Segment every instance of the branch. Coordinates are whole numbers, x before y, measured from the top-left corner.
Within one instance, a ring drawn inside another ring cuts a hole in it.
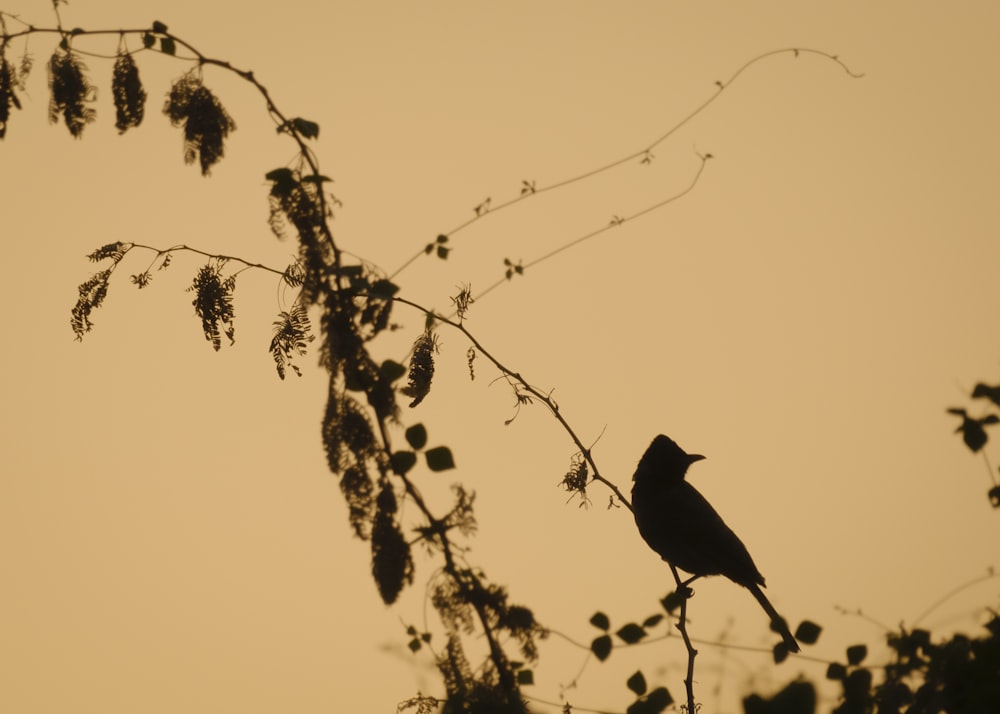
[[[573,176],[539,187],[532,182],[524,181],[518,196],[494,206],[488,201],[475,207],[474,216],[458,224],[449,231],[441,234],[443,238],[449,239],[480,220],[531,198],[584,181],[639,159],[644,163],[650,163],[654,157],[652,151],[712,105],[726,89],[751,67],[769,58],[784,54],[792,54],[796,59],[801,54],[815,55],[835,63],[852,78],[859,79],[866,75],[851,70],[838,56],[820,50],[805,48],[784,48],[763,53],[744,63],[726,81],[715,81],[716,91],[701,104],[649,144],[609,163]],[[396,276],[428,251],[421,249],[390,274],[390,278]]]

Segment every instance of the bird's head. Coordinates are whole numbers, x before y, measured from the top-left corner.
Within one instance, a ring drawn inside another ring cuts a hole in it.
[[[687,453],[670,438],[662,434],[656,436],[642,457],[633,479],[640,478],[644,475],[670,479],[682,480],[689,466],[694,462],[705,459],[703,455]]]

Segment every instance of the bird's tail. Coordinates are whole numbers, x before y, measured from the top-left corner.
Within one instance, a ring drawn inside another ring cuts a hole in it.
[[[799,652],[800,648],[797,642],[787,626],[784,619],[778,613],[760,588],[756,583],[752,583],[747,586],[762,607],[768,615],[772,623],[772,628],[779,633],[790,652]]]

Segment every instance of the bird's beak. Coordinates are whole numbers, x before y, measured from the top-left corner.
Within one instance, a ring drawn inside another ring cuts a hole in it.
[[[689,465],[695,462],[706,459],[706,457],[702,455],[696,454],[687,454]]]

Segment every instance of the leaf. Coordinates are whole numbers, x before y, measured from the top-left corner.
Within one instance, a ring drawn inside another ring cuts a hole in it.
[[[294,180],[294,174],[292,170],[285,167],[270,170],[265,176],[266,180],[274,182],[277,182]]]
[[[663,619],[663,615],[659,614],[655,614],[645,619],[642,624],[642,628],[651,628],[656,626]]]
[[[522,669],[517,672],[516,677],[517,683],[520,685],[534,685],[533,672],[534,671],[526,669]]]
[[[826,678],[832,680],[844,680],[847,675],[847,671],[844,665],[837,663],[830,663],[826,672]]]
[[[1000,419],[995,415],[989,415],[981,419],[977,419],[970,417],[964,409],[958,408],[949,408],[948,412],[962,417],[962,424],[954,431],[962,433],[964,441],[968,448],[974,452],[978,452],[987,442],[988,438],[983,425],[996,423]]]
[[[612,641],[610,635],[603,635],[593,640],[590,648],[599,661],[605,661],[610,655],[612,648]]]
[[[397,505],[392,487],[387,481],[382,487],[376,501],[377,507],[372,534],[372,572],[384,603],[393,604],[405,585],[413,582],[414,568],[409,545],[402,533],[396,519]]]
[[[314,139],[318,138],[319,132],[319,126],[317,123],[309,121],[299,117],[297,117],[291,120],[293,126],[298,133],[305,138],[310,139]]]
[[[610,621],[608,617],[605,613],[598,611],[590,618],[589,623],[601,630],[608,631],[610,627]]]
[[[410,446],[416,450],[420,450],[426,445],[427,439],[427,432],[425,427],[421,424],[417,424],[408,428],[405,433],[405,437]]]
[[[847,660],[849,665],[855,666],[861,663],[867,655],[867,647],[863,644],[848,647],[846,651]]]
[[[646,636],[646,632],[642,627],[635,623],[628,623],[618,630],[615,634],[627,644],[635,644]]]
[[[661,605],[669,614],[680,607],[684,599],[677,591],[672,591],[659,601]]]
[[[154,21],[152,24],[152,31],[156,33],[163,33],[167,32],[167,25],[159,21]]]
[[[796,629],[794,635],[796,640],[803,644],[807,644],[811,645],[816,643],[823,628],[817,624],[807,620],[800,623]]]
[[[380,365],[379,372],[381,377],[391,383],[397,380],[407,373],[407,368],[403,365],[392,360],[387,359]]]
[[[310,174],[305,176],[300,180],[304,183],[311,183],[321,185],[322,183],[332,181],[330,177],[320,174]]]
[[[646,696],[641,698],[628,707],[627,714],[659,714],[669,707],[673,703],[673,699],[669,692],[666,688],[660,687],[651,692]]]
[[[452,454],[449,448],[445,446],[440,446],[431,449],[425,452],[426,461],[429,469],[436,472],[444,471],[455,468],[455,465]]]
[[[400,475],[404,475],[415,465],[417,458],[413,451],[396,451],[391,455],[390,460],[393,471]]]
[[[975,385],[972,394],[972,398],[985,398],[1000,406],[1000,385],[992,386],[981,383]]]
[[[162,52],[172,56],[176,54],[176,49],[175,40],[171,37],[160,37],[160,47]]]
[[[147,49],[151,48],[155,43],[155,37],[148,32],[142,34],[143,45]]]
[[[637,670],[634,674],[630,676],[626,682],[626,686],[635,694],[640,697],[645,694],[647,687],[646,681],[642,672]]]
[[[372,283],[368,289],[369,296],[378,297],[384,299],[389,299],[399,291],[399,286],[386,279],[379,279]]]

